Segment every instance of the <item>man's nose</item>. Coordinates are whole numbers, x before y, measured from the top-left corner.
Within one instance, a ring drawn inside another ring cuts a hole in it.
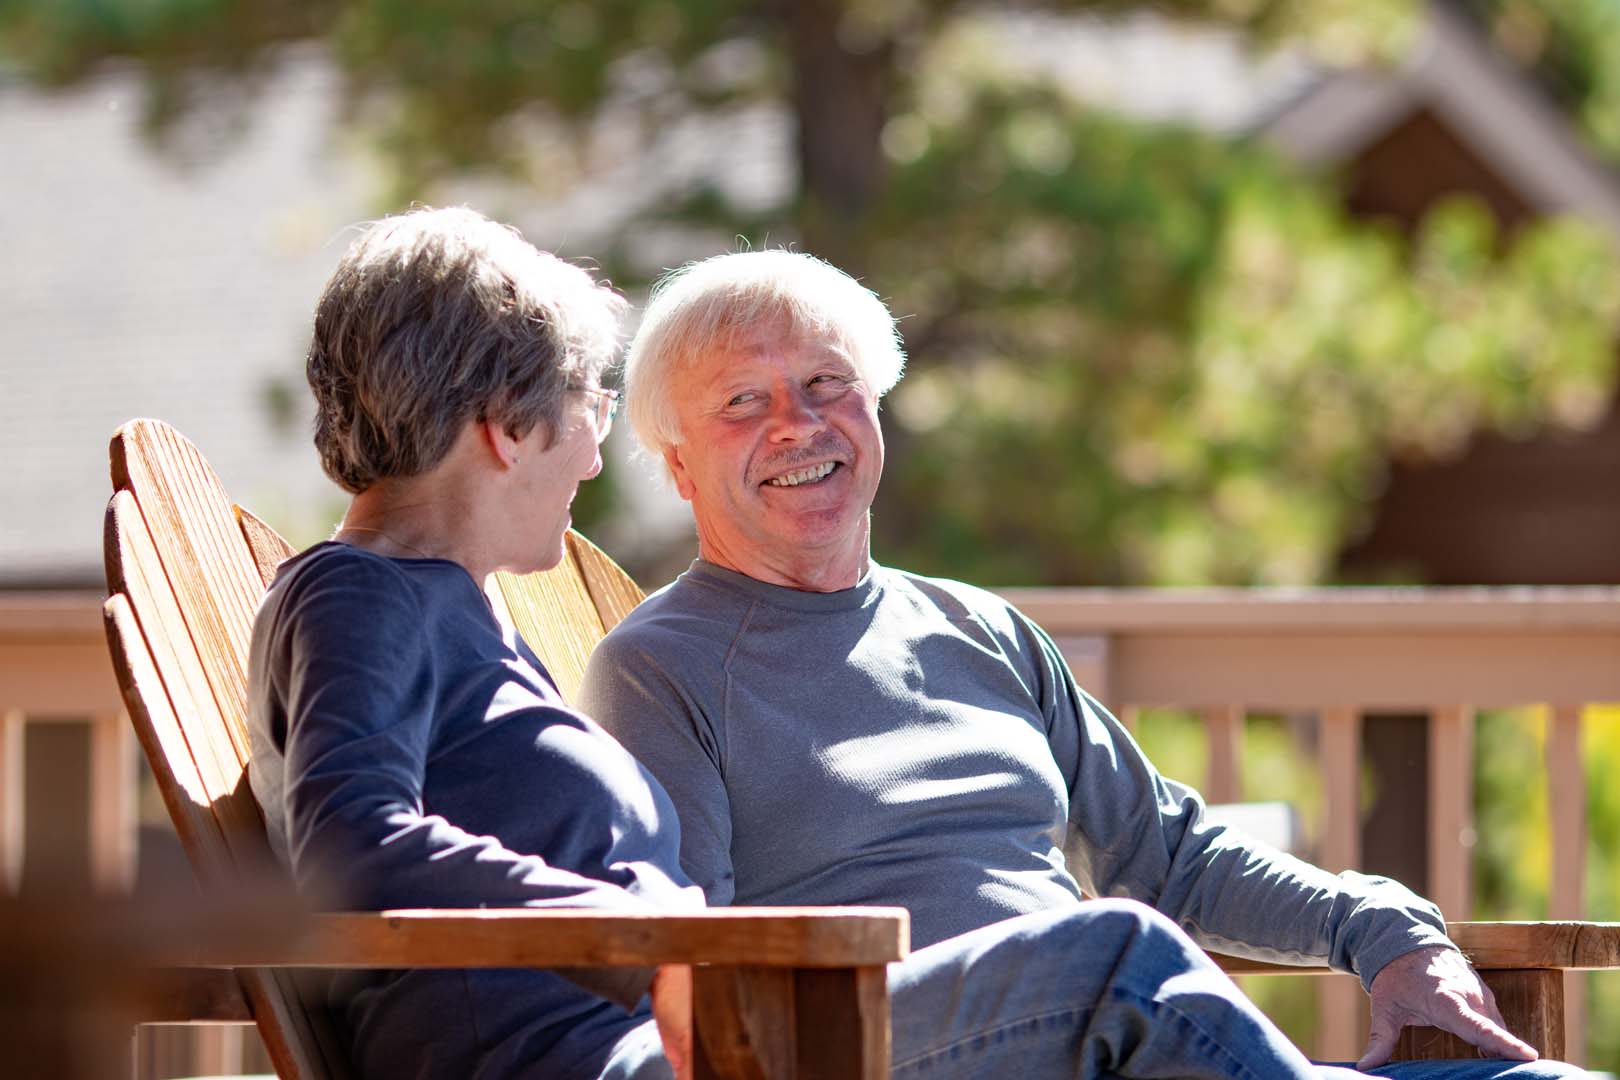
[[[584,475],[584,479],[588,480],[598,475],[601,471],[603,467],[603,459],[601,453],[600,444],[598,444],[594,455],[594,459],[589,469]]]
[[[807,395],[799,392],[791,392],[778,395],[772,408],[770,437],[777,441],[794,441],[806,438],[821,430],[824,425],[821,411]]]

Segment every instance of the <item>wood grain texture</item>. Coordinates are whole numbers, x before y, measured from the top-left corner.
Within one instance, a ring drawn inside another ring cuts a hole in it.
[[[145,643],[127,596],[115,592],[104,605],[114,675],[125,689],[129,715],[152,768],[161,795],[191,865],[204,882],[231,880],[235,870],[219,824],[209,809],[211,799],[206,782],[196,764]]]
[[[296,550],[270,526],[248,510],[238,505],[233,505],[233,510],[245,541],[266,590],[273,580],[280,563],[296,554]]]
[[[794,1018],[794,972],[779,968],[717,966],[694,968],[693,1040],[695,1080],[774,1080],[805,1075],[796,1070],[798,1051]]]
[[[888,1076],[891,1056],[890,1009],[885,968],[879,966],[820,971],[798,971],[795,976],[794,1013],[800,1077],[833,1080],[880,1080]]]
[[[127,422],[114,436],[110,448],[115,488],[134,491],[163,566],[171,575],[171,584],[200,665],[213,693],[227,732],[245,763],[248,750],[245,724],[246,666],[253,618],[264,591],[262,577],[249,552],[223,487],[196,447],[166,425],[149,419]]]
[[[1570,970],[1595,970],[1620,968],[1620,923],[1541,921],[1506,922],[1457,921],[1447,922],[1447,933],[1479,970],[1554,968]],[[1214,953],[1214,959],[1228,974],[1326,974],[1326,967],[1282,965]]]
[[[566,700],[575,700],[589,654],[605,632],[584,580],[571,555],[566,554],[561,563],[550,571],[521,575],[498,573],[494,577],[516,630],[540,658]]]
[[[153,970],[144,974],[139,1012],[141,1021],[147,1023],[229,1022],[253,1023],[255,1019],[234,969],[220,967],[194,968],[167,967]]]
[[[1523,968],[1558,968],[1574,970],[1620,969],[1620,923],[1548,921],[1544,922],[1448,922],[1448,934],[1481,970]]]
[[[905,957],[909,917],[901,908],[722,908],[687,914],[610,914],[585,910],[488,909],[329,913],[308,916],[305,933],[285,941],[252,943],[251,949],[205,942],[179,947],[169,960],[181,965],[391,968],[606,966],[686,963],[829,968],[880,965]]]
[[[604,634],[610,630],[644,599],[644,591],[615,562],[593,543],[581,534],[571,529],[567,535],[568,549],[601,620]]]
[[[147,738],[136,723],[155,775],[172,770],[186,781],[188,801],[183,806],[172,792],[164,795],[171,814],[212,816],[218,824],[226,860],[218,865],[211,852],[192,852],[194,866],[214,871],[235,866],[239,853],[264,847],[262,818],[251,798],[238,794],[245,776],[246,730],[234,737],[186,620],[177,590],[170,588],[171,576],[132,492],[122,491],[109,504],[106,535],[109,593],[124,595],[139,628],[139,636],[123,638],[124,658],[138,663],[135,653],[144,652],[154,677],[143,684],[118,673],[132,719],[141,711],[164,731],[156,740]],[[235,879],[234,868],[211,880],[222,885]],[[245,709],[245,696],[234,708],[239,718]],[[154,748],[165,756],[153,759]],[[192,830],[196,839],[208,834]],[[114,656],[115,671],[121,658]]]

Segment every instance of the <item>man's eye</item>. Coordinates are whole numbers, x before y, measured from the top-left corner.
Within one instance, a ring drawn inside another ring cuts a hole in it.
[[[758,396],[751,392],[743,392],[730,397],[726,403],[728,407],[732,407],[746,404],[754,400]]]

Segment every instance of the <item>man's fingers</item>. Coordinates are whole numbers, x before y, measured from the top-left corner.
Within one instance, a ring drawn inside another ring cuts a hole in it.
[[[1365,1070],[1382,1065],[1389,1061],[1394,1051],[1401,1025],[1390,1015],[1374,1015],[1369,1035],[1369,1040],[1364,1053],[1357,1063],[1357,1069]]]
[[[1506,1030],[1499,1023],[1465,1006],[1455,1014],[1437,1019],[1436,1025],[1456,1035],[1483,1051],[1487,1057],[1498,1057],[1511,1060],[1535,1060],[1540,1056],[1535,1049]]]

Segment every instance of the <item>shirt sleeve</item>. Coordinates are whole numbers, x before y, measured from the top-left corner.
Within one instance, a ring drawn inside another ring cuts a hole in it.
[[[409,588],[385,567],[347,560],[311,573],[290,592],[275,649],[283,654],[285,716],[283,809],[289,861],[298,888],[324,906],[374,910],[403,907],[481,907],[594,908],[629,911],[656,910],[652,904],[620,887],[554,866],[539,855],[507,849],[498,837],[473,834],[423,809],[423,788],[434,732],[437,673],[422,616]],[[565,972],[585,988],[631,1008],[651,984],[651,968]]]
[[[698,673],[711,666],[700,656],[684,654],[675,635],[660,635],[667,647],[656,651],[641,646],[631,626],[624,626],[598,643],[589,660],[578,696],[581,709],[602,725],[648,768],[680,809],[682,869],[702,890],[710,906],[729,906],[735,899],[735,879],[731,854],[732,832],[731,805],[724,778],[724,726],[718,719],[720,690],[706,686]]]
[[[1203,946],[1222,952],[1282,964],[1322,963],[1358,975],[1367,988],[1385,964],[1405,952],[1432,945],[1450,946],[1439,909],[1394,880],[1348,871],[1335,875],[1205,817],[1203,799],[1194,789],[1161,776],[1117,719],[1077,684],[1054,642],[1038,627],[1024,619],[1034,650],[1041,701],[1051,747],[1070,791],[1068,861],[1082,888],[1091,895],[1135,898],[1152,905],[1177,922]]]

